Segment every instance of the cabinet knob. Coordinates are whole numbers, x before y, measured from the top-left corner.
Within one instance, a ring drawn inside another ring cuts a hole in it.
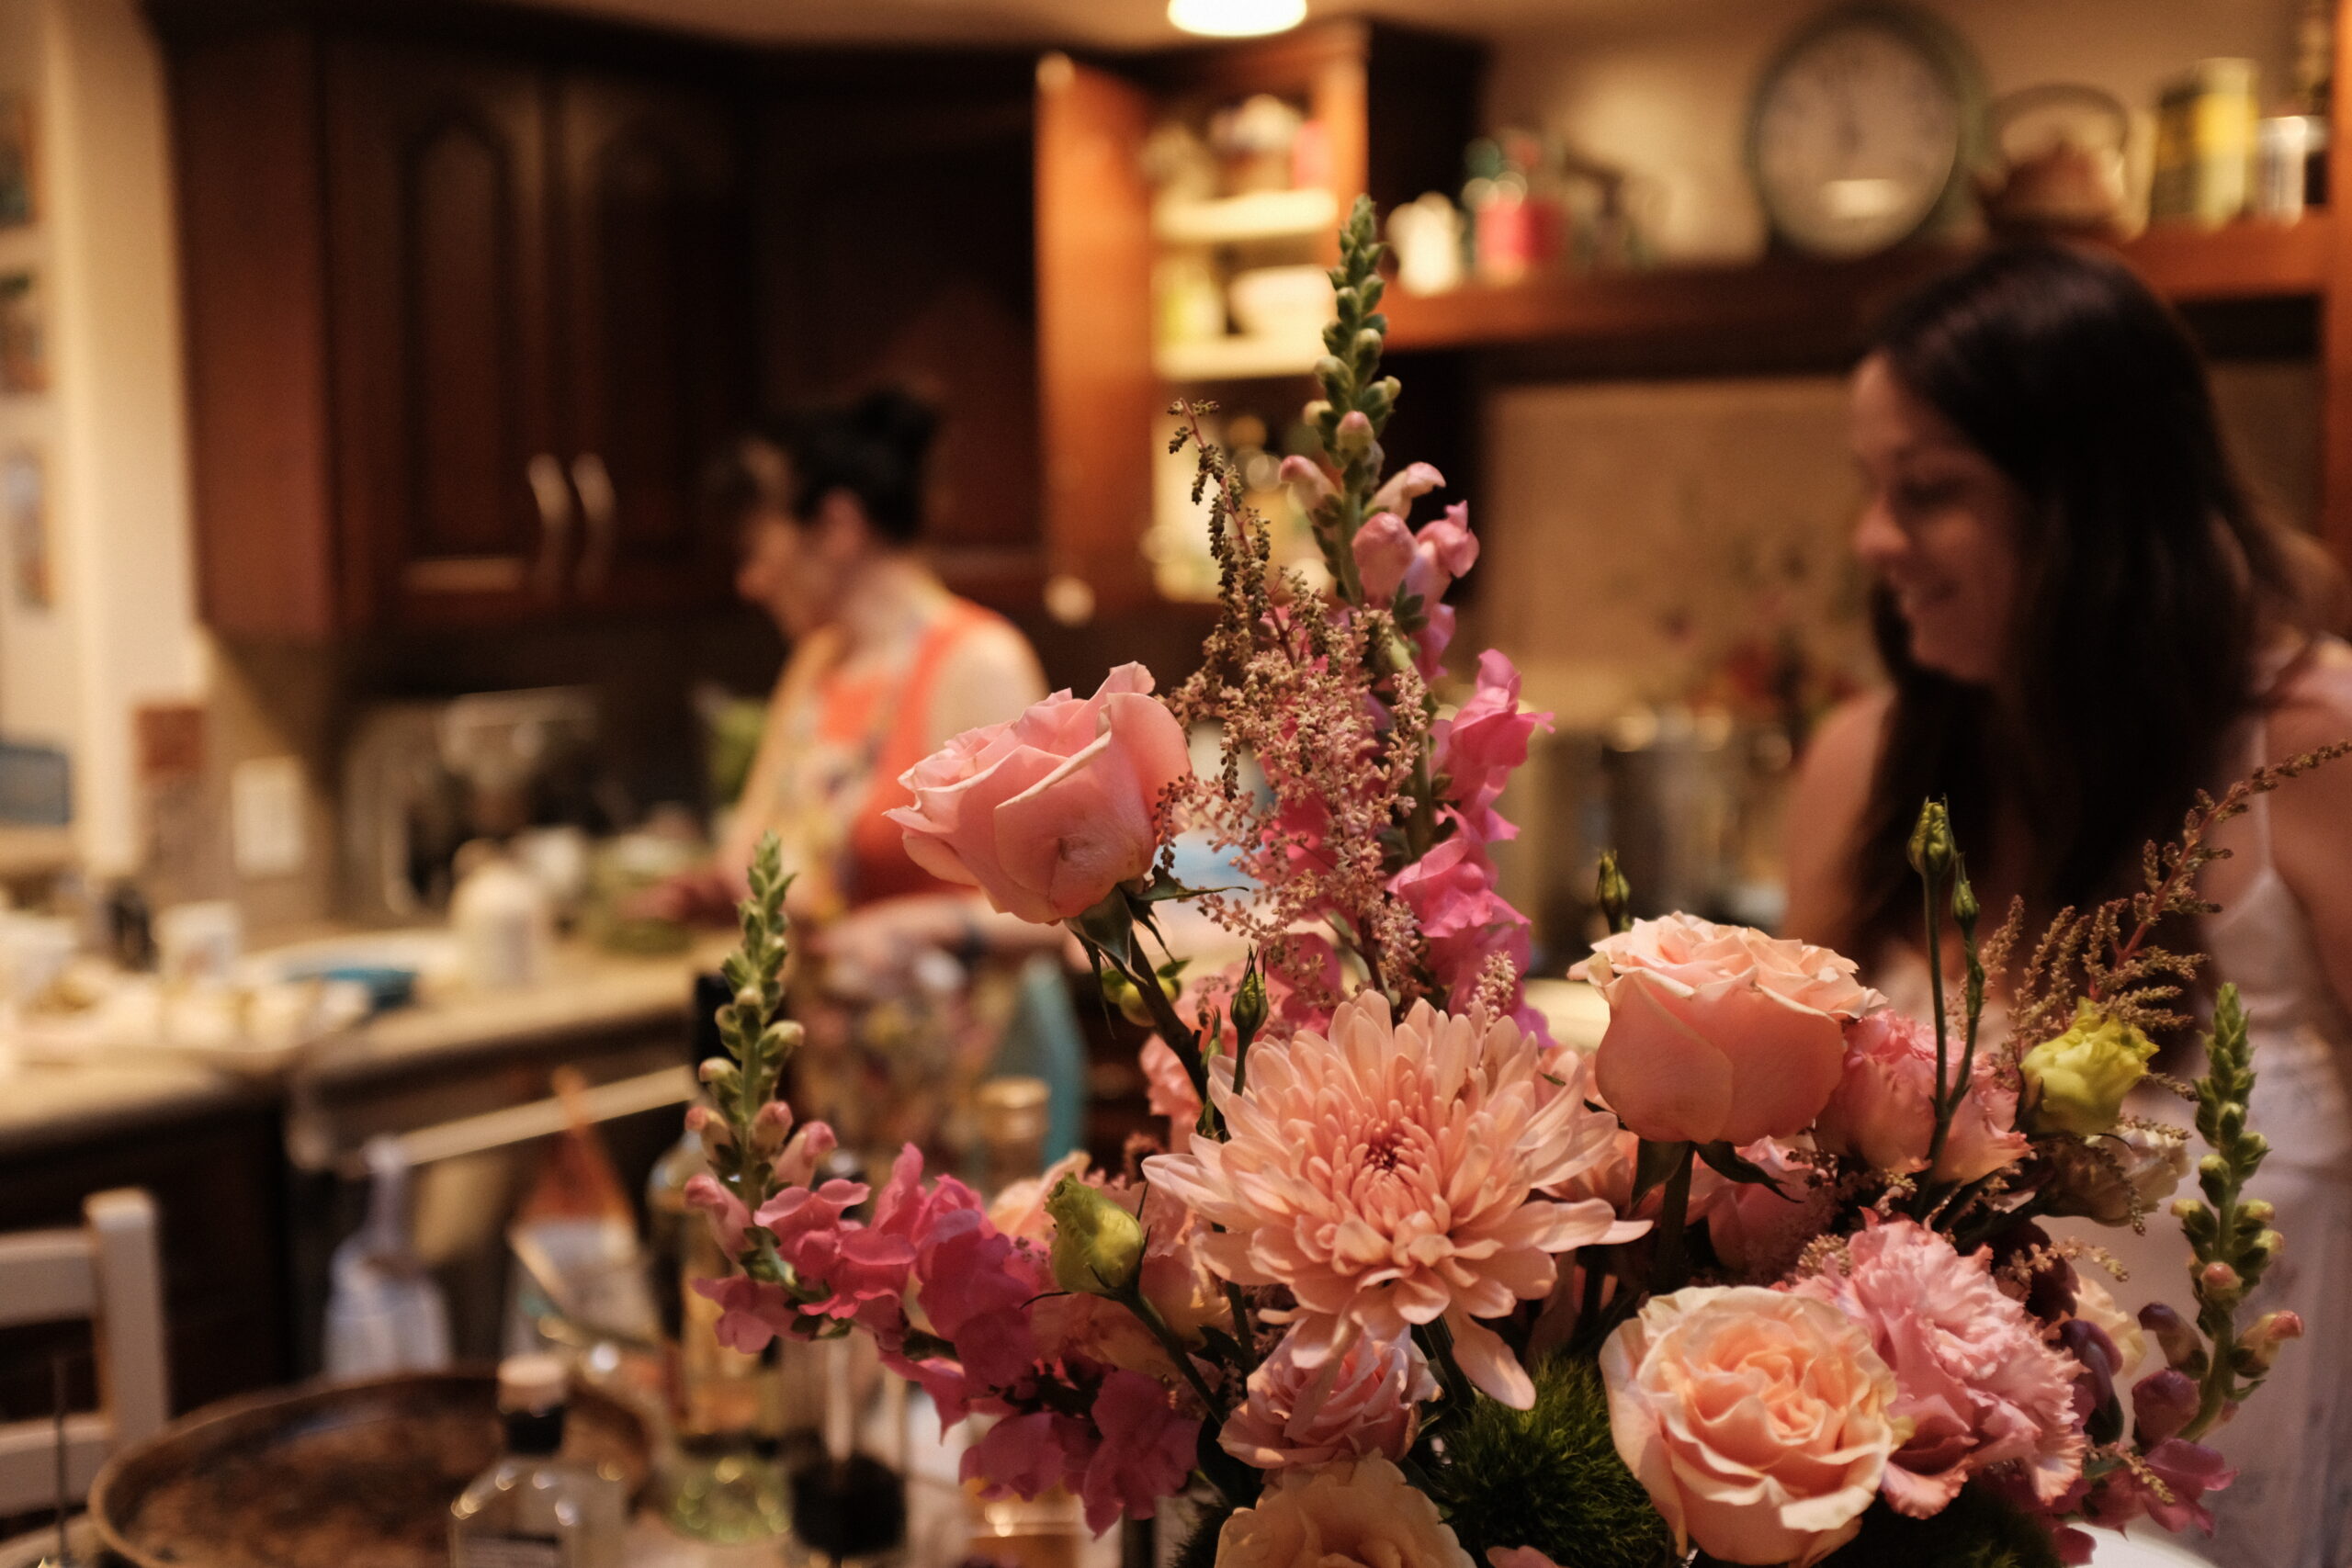
[[[537,507],[541,530],[539,553],[533,570],[533,584],[539,597],[552,599],[560,592],[565,548],[572,522],[572,498],[561,463],[553,454],[542,452],[533,457],[526,466],[526,475]]]
[[[585,525],[585,534],[577,583],[583,592],[600,589],[608,575],[616,546],[617,496],[606,467],[600,456],[592,452],[576,456],[571,468],[571,482],[580,498]]]

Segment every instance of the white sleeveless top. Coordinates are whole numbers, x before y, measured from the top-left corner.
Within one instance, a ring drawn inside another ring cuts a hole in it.
[[[2256,1080],[2251,1119],[2273,1148],[2249,1191],[2274,1203],[2287,1247],[2238,1314],[2242,1325],[2267,1309],[2295,1310],[2306,1325],[2305,1337],[2283,1348],[2275,1371],[2238,1419],[2206,1438],[2239,1472],[2234,1483],[2207,1499],[2217,1521],[2214,1537],[2180,1541],[2223,1568],[2352,1568],[2352,1021],[2329,983],[2309,918],[2273,861],[2268,795],[2256,795],[2248,809],[2250,879],[2233,903],[2200,924],[2213,980],[2236,984],[2248,1017]],[[2127,1281],[2102,1280],[2128,1314],[2158,1299],[2195,1319],[2187,1271],[2189,1251],[2177,1224],[2160,1204],[2143,1236],[2079,1222],[2045,1222],[2051,1230],[2105,1248],[2129,1271]],[[1932,1016],[1925,961],[1907,946],[1889,952],[1881,986],[1896,1006],[1918,1018]],[[2163,1090],[2143,1089],[2129,1108],[2136,1113],[2188,1126],[2192,1109]],[[2251,766],[2267,760],[2266,731],[2257,722],[2250,739]],[[2202,1072],[2201,1055],[2179,1068],[2183,1077]],[[1988,1015],[1988,1037],[2006,1023]],[[2162,1531],[2142,1523],[2132,1533]]]

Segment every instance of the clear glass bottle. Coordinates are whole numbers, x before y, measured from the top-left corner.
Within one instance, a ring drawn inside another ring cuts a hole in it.
[[[563,1363],[553,1356],[534,1354],[508,1358],[499,1368],[499,1407],[505,1432],[505,1450],[497,1461],[471,1483],[450,1508],[449,1538],[453,1568],[620,1568],[627,1507],[621,1488],[610,1480],[560,1459],[569,1378]]]

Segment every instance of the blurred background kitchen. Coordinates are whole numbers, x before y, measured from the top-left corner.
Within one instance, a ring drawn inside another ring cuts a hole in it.
[[[1504,891],[1536,918],[1547,975],[1581,955],[1596,849],[1617,846],[1643,905],[1775,921],[1780,800],[1809,722],[1871,678],[1841,381],[1874,306],[1991,233],[2054,232],[2115,246],[2185,313],[2208,350],[2238,457],[2268,505],[2352,561],[2352,240],[2337,241],[2328,145],[2346,38],[2335,0],[1967,0],[1849,10],[1793,0],[0,0],[0,1228],[67,1222],[99,1187],[144,1186],[159,1202],[175,1409],[376,1355],[423,1277],[456,1352],[490,1356],[615,1243],[654,1278],[644,1333],[677,1328],[679,1120],[693,1093],[691,982],[725,940],[660,917],[640,895],[701,865],[743,783],[786,648],[772,619],[734,593],[736,525],[707,504],[709,459],[752,421],[899,386],[937,410],[922,550],[944,585],[1017,626],[1057,688],[1137,658],[1172,685],[1195,654],[1216,582],[1165,407],[1201,395],[1288,549],[1313,554],[1274,470],[1298,450],[1337,219],[1368,191],[1395,246],[1392,460],[1437,464],[1484,543],[1455,648],[1502,647],[1558,725],[1515,790]],[[1001,1180],[1081,1145],[1113,1166],[1148,1112],[1128,1031],[1076,976],[940,943],[857,1048],[920,1036],[941,1102],[925,1133]],[[46,1411],[52,1330],[0,1333],[0,1416]]]

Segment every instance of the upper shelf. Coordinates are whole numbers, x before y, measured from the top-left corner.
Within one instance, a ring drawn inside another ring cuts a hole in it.
[[[1701,345],[1724,334],[1850,337],[1884,299],[1952,264],[1966,253],[1952,247],[1917,247],[1851,262],[1775,259],[1751,265],[1555,277],[1508,287],[1472,286],[1442,295],[1412,296],[1392,288],[1383,304],[1390,321],[1389,346],[1400,350],[1590,344]],[[2291,225],[2247,220],[2214,231],[2161,227],[2115,247],[2159,293],[2177,303],[2320,295],[2333,260],[2334,224],[2327,213],[2314,211]]]
[[[1338,220],[1338,202],[1330,190],[1319,186],[1293,189],[1262,191],[1219,198],[1161,201],[1154,209],[1152,219],[1155,235],[1167,243],[1212,244],[1291,237],[1322,237]]]

